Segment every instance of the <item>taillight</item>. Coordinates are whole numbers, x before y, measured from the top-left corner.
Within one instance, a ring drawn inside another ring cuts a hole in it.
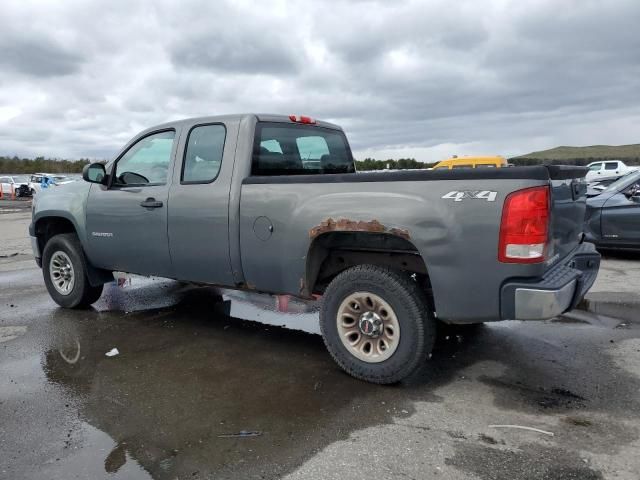
[[[293,122],[305,124],[315,124],[316,122],[314,119],[308,116],[303,116],[289,115],[289,119]]]
[[[549,186],[528,188],[514,192],[506,197],[503,208],[500,228],[498,257],[499,261],[509,263],[537,263],[545,260],[549,234],[549,221],[550,199]]]

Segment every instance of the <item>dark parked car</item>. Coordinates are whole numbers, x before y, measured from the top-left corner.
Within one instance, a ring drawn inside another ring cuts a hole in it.
[[[611,184],[598,195],[587,199],[587,206],[585,224],[585,230],[586,240],[595,243],[598,247],[605,248],[631,249],[640,250],[640,172],[636,171],[626,175]]]

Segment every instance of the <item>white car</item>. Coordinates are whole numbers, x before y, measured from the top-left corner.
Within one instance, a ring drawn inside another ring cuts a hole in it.
[[[36,173],[30,176],[30,180],[28,185],[32,195],[37,193],[42,190],[41,184],[43,177],[47,177],[53,180],[55,185],[61,185],[73,182],[75,180],[67,176],[58,174],[40,173]]]
[[[603,180],[603,179],[619,177],[639,168],[627,166],[624,162],[617,160],[608,160],[606,161],[593,162],[587,165],[589,169],[586,175],[586,182],[595,182]]]
[[[2,197],[11,196],[14,192],[16,197],[24,196],[29,194],[28,181],[26,177],[12,176],[0,176],[0,186],[2,193]]]

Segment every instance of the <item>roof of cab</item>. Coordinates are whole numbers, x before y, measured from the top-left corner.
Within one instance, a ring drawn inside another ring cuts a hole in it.
[[[294,123],[289,117],[289,115],[278,114],[250,113],[232,114],[212,116],[194,117],[168,122],[148,128],[144,131],[156,130],[160,128],[174,128],[185,124],[204,123],[211,123],[220,122],[241,120],[246,117],[253,116],[259,121],[264,122],[271,122]],[[317,126],[339,130],[343,130],[340,126],[332,123],[314,119]]]

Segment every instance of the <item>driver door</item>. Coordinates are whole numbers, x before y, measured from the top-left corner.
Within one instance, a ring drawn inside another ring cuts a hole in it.
[[[171,277],[173,273],[169,252],[167,228],[167,206],[171,167],[177,143],[177,132],[172,129],[148,134],[135,142],[119,157],[112,169],[108,185],[92,184],[87,202],[87,255],[94,266],[112,270],[147,275]]]

